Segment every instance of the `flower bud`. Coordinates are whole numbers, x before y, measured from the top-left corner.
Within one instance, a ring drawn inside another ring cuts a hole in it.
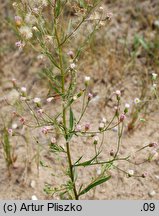
[[[156,79],[158,75],[157,73],[152,73],[152,80],[156,80]]]
[[[46,101],[49,103],[55,98],[53,97],[49,97],[49,99],[48,97]]]
[[[105,125],[102,121],[99,125],[99,130],[102,131],[104,129]]]
[[[78,132],[80,132],[82,129],[81,125],[77,124],[79,125],[76,125],[76,129],[74,129]]]
[[[120,90],[116,90],[116,92],[115,92],[118,102],[120,100],[121,92]]]
[[[68,51],[67,55],[71,57],[73,59],[74,58],[74,54],[73,51],[69,50],[71,51]]]
[[[113,148],[110,152],[110,156],[114,156],[114,151]]]
[[[13,131],[10,127],[8,130],[9,135],[12,136],[13,135]]]
[[[135,98],[134,101],[135,104],[139,104],[141,102],[139,98]]]
[[[25,124],[25,121],[24,117],[21,117],[19,120],[21,124]]]
[[[44,111],[43,109],[39,109],[38,111],[37,109],[37,113],[40,115],[41,115],[45,112]]]
[[[130,107],[130,106],[127,102],[125,105],[124,113],[126,114],[128,111]]]
[[[99,140],[99,137],[97,136],[94,137],[94,142],[93,142],[95,145],[98,144]]]
[[[41,99],[37,97],[33,99],[33,101],[39,108],[41,104],[40,105]]]
[[[76,65],[75,63],[71,63],[70,66],[70,67],[72,70],[75,69]]]
[[[127,173],[128,173],[128,177],[130,177],[134,175],[134,170],[128,170]]]
[[[22,18],[19,16],[15,16],[14,19],[17,26],[21,26],[22,22]]]
[[[120,122],[123,122],[125,120],[126,116],[125,114],[121,114],[120,118]]]
[[[91,124],[87,123],[85,125],[85,131],[88,131],[90,129],[90,125]]]
[[[152,143],[151,144],[150,142],[149,147],[155,147],[155,149],[158,145],[158,143],[154,142]]]
[[[93,97],[93,96],[90,92],[88,95],[88,101],[90,101]]]
[[[54,144],[57,142],[56,138],[54,137],[51,138],[51,143]]]
[[[142,178],[146,178],[148,175],[147,171],[146,173],[145,171],[141,176]]]
[[[89,76],[85,76],[84,82],[86,87],[87,86],[88,86],[90,81],[90,77]]]

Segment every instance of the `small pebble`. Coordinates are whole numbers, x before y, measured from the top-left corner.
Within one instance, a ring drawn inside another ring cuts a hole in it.
[[[31,187],[34,188],[35,188],[36,184],[35,180],[32,180],[30,184]]]
[[[156,192],[153,190],[148,193],[150,197],[151,196],[152,197],[156,195]]]
[[[31,199],[34,200],[38,200],[36,196],[34,194]]]

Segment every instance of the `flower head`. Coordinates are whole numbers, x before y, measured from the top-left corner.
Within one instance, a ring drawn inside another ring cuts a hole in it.
[[[76,65],[75,63],[71,63],[70,66],[71,69],[73,69],[77,66]]]
[[[21,51],[25,45],[25,43],[20,41],[17,41],[15,44],[15,46],[19,48]]]
[[[90,125],[91,124],[87,123],[85,125],[85,131],[88,131],[90,129]]]
[[[134,101],[135,104],[139,104],[141,102],[139,98],[135,98]]]
[[[23,117],[22,116],[19,120],[21,124],[25,124],[25,118]]]
[[[47,97],[47,102],[49,103],[55,98],[53,97],[49,97],[48,99]]]
[[[73,60],[74,56],[74,52],[71,50],[67,52],[67,55],[71,57]]]
[[[39,109],[38,111],[37,109],[37,113],[40,115],[41,115],[45,112],[44,111],[43,109]]]
[[[158,75],[157,73],[152,73],[152,79],[155,80],[156,80],[156,79]]]
[[[37,97],[33,99],[33,102],[37,104],[39,104],[41,101],[41,99]]]
[[[12,137],[13,133],[13,129],[9,128],[8,131],[9,135],[11,135]]]
[[[128,177],[130,177],[134,175],[134,170],[131,169],[127,171],[128,175]]]
[[[29,39],[31,39],[33,35],[33,34],[30,27],[26,26],[22,26],[19,30],[22,36],[23,37],[28,40]]]
[[[26,87],[21,87],[21,92],[26,93],[27,90]]]
[[[125,120],[126,116],[125,114],[121,114],[120,118],[120,122],[123,122]]]
[[[80,132],[82,129],[81,125],[77,124],[76,127],[76,131]]]
[[[93,97],[93,96],[90,92],[88,95],[88,101],[90,101]]]
[[[57,142],[56,138],[54,137],[51,138],[51,143],[54,144]]]
[[[98,144],[99,140],[99,138],[96,134],[96,136],[94,136],[94,143],[95,145]]]
[[[100,131],[104,129],[105,125],[102,121],[99,125],[99,129]]]
[[[20,26],[22,23],[22,18],[19,16],[15,16],[14,19],[17,26]]]
[[[91,78],[89,76],[85,76],[84,80],[86,87],[89,83]]]

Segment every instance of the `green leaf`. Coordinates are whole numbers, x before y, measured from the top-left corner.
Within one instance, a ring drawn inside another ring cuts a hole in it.
[[[61,5],[61,0],[57,0],[55,10],[55,16],[58,17],[60,13]]]
[[[74,163],[74,166],[85,166],[83,167],[88,166],[99,156],[100,152],[91,159],[82,163],[78,164],[77,165],[77,161],[75,165]],[[80,157],[80,159],[81,159],[81,158]]]
[[[41,166],[44,167],[48,168],[49,166],[45,164],[45,162],[41,160],[40,163]]]
[[[141,44],[144,49],[148,51],[149,49],[148,45],[145,41],[144,38],[140,37],[138,39],[140,44]]]
[[[69,123],[70,129],[72,132],[74,125],[74,117],[73,112],[70,106],[70,114]]]
[[[74,165],[78,164],[78,163],[82,158],[84,156],[81,156],[74,164]]]
[[[4,128],[3,135],[3,140],[2,145],[3,143],[3,147],[5,158],[6,161],[8,166],[9,166],[13,163],[12,158],[12,148],[10,143],[9,136],[8,132],[6,128]]]
[[[51,151],[54,152],[64,152],[65,154],[65,151],[63,147],[56,144],[51,144],[50,147]]]
[[[97,180],[96,180],[90,184],[84,189],[80,192],[79,196],[80,196],[86,193],[93,188],[107,181],[112,177],[110,176],[106,176],[108,177],[103,177]]]

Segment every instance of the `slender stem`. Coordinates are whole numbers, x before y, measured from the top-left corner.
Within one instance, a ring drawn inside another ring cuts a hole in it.
[[[119,124],[118,128],[119,132],[118,137],[117,149],[115,154],[115,158],[116,158],[119,152],[121,140],[123,132],[124,125],[122,122],[121,132],[120,129],[119,125],[120,126]]]
[[[73,168],[71,159],[70,148],[68,140],[68,134],[66,120],[66,111],[68,110],[66,110],[64,102],[65,102],[65,73],[63,67],[62,50],[62,46],[60,45],[60,41],[57,30],[56,21],[55,19],[55,35],[57,40],[59,52],[59,61],[61,74],[62,80],[61,79],[62,92],[63,98],[62,96],[63,102],[62,106],[63,114],[63,123],[65,134],[66,145],[67,153],[68,163],[70,172],[70,176],[73,186],[73,190],[75,199],[78,200],[78,196],[75,183],[74,176]]]
[[[78,196],[76,188],[74,176],[73,167],[71,159],[70,150],[69,142],[66,142],[67,151],[67,155],[69,164],[70,173],[70,177],[73,184],[73,188],[75,199],[78,200]]]

